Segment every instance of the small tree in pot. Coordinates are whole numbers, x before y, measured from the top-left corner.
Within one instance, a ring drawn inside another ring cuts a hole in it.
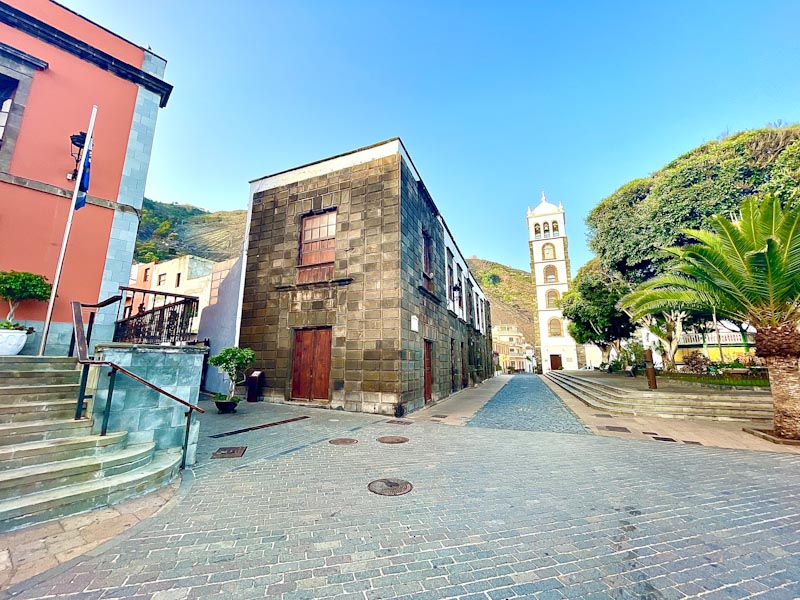
[[[0,297],[9,303],[9,311],[5,320],[0,321],[0,355],[16,355],[21,351],[25,343],[25,336],[33,332],[33,328],[28,328],[13,322],[15,312],[21,302],[25,300],[35,300],[44,301],[49,299],[52,287],[46,280],[44,276],[26,272],[2,271],[0,275]]]
[[[251,349],[231,347],[223,350],[218,354],[209,358],[209,364],[213,366],[226,375],[229,380],[229,387],[227,395],[223,398],[215,399],[216,404],[220,412],[235,412],[236,404],[241,400],[235,396],[235,390],[237,385],[245,381],[244,371],[255,361],[255,352]]]

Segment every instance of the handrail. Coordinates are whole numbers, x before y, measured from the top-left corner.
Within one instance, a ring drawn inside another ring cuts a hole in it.
[[[133,321],[147,315],[156,313],[156,312],[175,307],[183,304],[187,304],[187,300],[197,300],[197,297],[189,297],[167,304],[159,305],[154,307],[118,320],[117,323],[123,323]]]
[[[139,288],[127,286],[119,286],[119,290],[124,291],[129,291],[168,296],[179,298],[197,300],[199,297],[188,295],[171,292],[167,292],[146,288]]]
[[[118,371],[147,387],[190,409],[185,414],[187,420],[182,455],[181,468],[185,467],[192,414],[194,410],[204,415],[205,410],[172,394],[119,365],[111,361],[97,360],[88,356],[88,346],[83,324],[82,309],[91,307],[74,300],[71,304],[75,344],[77,351],[77,361],[84,366],[81,379],[78,400],[76,409],[75,420],[80,420],[82,416],[89,366],[107,366],[111,368],[110,378],[100,436],[105,436],[107,432],[116,375]],[[107,304],[99,303],[106,306],[114,302],[103,301]]]

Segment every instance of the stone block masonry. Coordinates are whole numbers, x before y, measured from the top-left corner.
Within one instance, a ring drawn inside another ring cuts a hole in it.
[[[113,393],[108,431],[128,431],[128,444],[155,442],[155,450],[183,447],[187,408],[171,399],[118,372]],[[208,349],[200,346],[183,346],[179,347],[114,343],[105,343],[96,345],[96,356],[98,360],[107,360],[113,362],[172,394],[192,404],[197,404],[204,357]],[[95,420],[94,433],[99,433],[108,395],[109,369],[104,368],[98,376],[91,412]],[[187,465],[194,464],[199,427],[195,418],[192,427],[187,455]]]
[[[256,351],[256,368],[265,374],[264,398],[277,401],[295,401],[296,377],[313,377],[314,395],[302,398],[330,408],[393,415],[401,404],[404,412],[424,405],[424,342],[432,342],[431,399],[436,401],[491,374],[491,346],[476,326],[448,310],[444,231],[438,210],[416,174],[399,139],[390,141],[252,182],[249,236],[239,345]],[[336,211],[335,247],[327,275],[310,282],[300,279],[302,223],[304,218]],[[315,364],[324,364],[329,351],[329,373],[311,376],[297,368],[308,350],[298,345],[303,330],[330,329],[330,347],[314,349]],[[431,285],[423,290],[423,235],[430,239]]]

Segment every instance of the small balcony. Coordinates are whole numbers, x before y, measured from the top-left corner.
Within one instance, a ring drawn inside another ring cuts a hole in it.
[[[193,318],[198,314],[199,299],[193,296],[164,292],[159,292],[147,289],[121,286],[120,316],[116,321],[113,341],[138,344],[175,345],[192,341],[197,337],[192,331]]]

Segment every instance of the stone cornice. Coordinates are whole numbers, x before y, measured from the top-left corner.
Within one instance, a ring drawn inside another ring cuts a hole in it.
[[[39,70],[45,70],[48,66],[47,62],[10,46],[1,42],[0,43],[0,55],[5,55],[30,67]]]
[[[14,185],[68,199],[72,198],[73,190],[68,189],[26,178],[13,175],[6,172],[0,171],[0,182]],[[87,203],[109,209],[132,213],[139,216],[138,211],[133,207],[128,205],[110,201],[96,197],[91,196],[87,196]]]
[[[173,86],[158,78],[146,72],[84,42],[5,3],[0,0],[0,22],[26,33],[88,62],[119,77],[141,86],[159,95],[161,108],[165,107],[172,91]]]

